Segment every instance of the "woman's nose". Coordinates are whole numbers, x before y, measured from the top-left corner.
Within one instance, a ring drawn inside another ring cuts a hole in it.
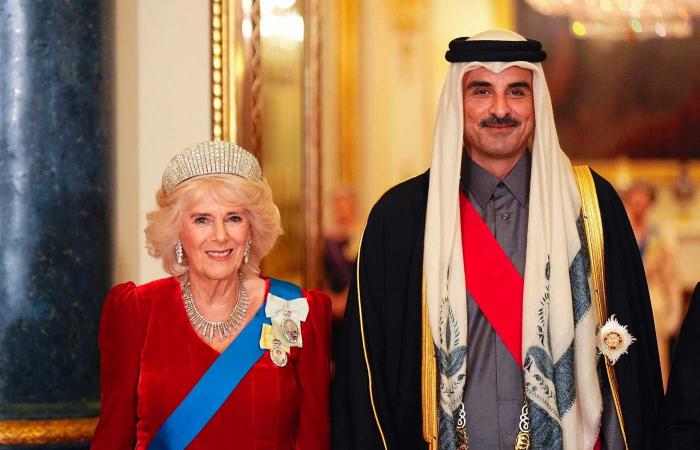
[[[215,224],[213,231],[212,239],[218,242],[224,242],[227,240],[228,236],[226,229],[226,228],[222,222],[217,221]]]

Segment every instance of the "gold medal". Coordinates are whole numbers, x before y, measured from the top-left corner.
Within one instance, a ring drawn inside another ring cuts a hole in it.
[[[272,361],[276,366],[281,367],[286,366],[288,359],[287,353],[281,348],[281,343],[277,338],[273,342],[273,346],[270,350],[270,356]]]
[[[281,326],[281,332],[284,338],[291,344],[296,344],[299,339],[299,328],[296,322],[287,315],[286,314],[286,318],[282,321]]]

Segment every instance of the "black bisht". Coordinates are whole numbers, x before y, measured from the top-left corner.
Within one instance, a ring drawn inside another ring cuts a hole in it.
[[[684,320],[674,354],[672,368],[669,380],[666,398],[661,413],[657,448],[672,450],[700,449],[700,353],[697,346],[700,341],[700,282],[696,287],[686,316]]]
[[[334,449],[372,450],[385,448],[376,421],[380,423],[388,449],[412,450],[428,448],[422,438],[421,395],[421,304],[423,243],[429,176],[427,172],[396,186],[383,195],[371,211],[363,238],[359,260],[362,316],[360,321],[355,275],[350,288],[345,317],[338,339],[335,378],[332,389],[332,444]],[[651,307],[640,254],[625,211],[617,194],[609,183],[594,173],[604,230],[608,308],[608,315],[615,314],[637,340],[615,366],[621,393],[623,415],[630,449],[651,449],[663,394]],[[371,372],[373,407],[370,396],[367,361]],[[364,347],[361,326],[364,332]]]

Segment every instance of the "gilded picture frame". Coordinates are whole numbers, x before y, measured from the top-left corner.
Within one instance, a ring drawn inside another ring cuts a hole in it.
[[[253,152],[261,162],[266,177],[277,197],[286,234],[263,263],[263,269],[266,274],[301,283],[307,287],[322,287],[321,190],[320,114],[320,40],[321,10],[319,0],[305,0],[297,2],[303,21],[302,65],[303,73],[298,81],[301,97],[299,125],[302,129],[299,159],[292,155],[295,164],[287,164],[285,170],[299,171],[288,176],[280,175],[279,166],[286,163],[279,156],[285,149],[265,147],[265,141],[280,142],[266,134],[265,93],[265,65],[273,63],[270,52],[267,61],[263,48],[266,44],[263,30],[264,14],[259,0],[211,0],[211,23],[212,139],[232,140]],[[291,205],[283,200],[291,192],[298,192]],[[268,108],[273,107],[268,97]]]

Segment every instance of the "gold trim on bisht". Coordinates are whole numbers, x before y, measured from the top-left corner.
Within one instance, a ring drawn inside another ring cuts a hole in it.
[[[422,373],[421,382],[422,392],[422,403],[423,437],[428,446],[428,450],[437,450],[438,446],[437,392],[436,365],[435,352],[428,313],[425,286],[425,274],[423,274],[422,283],[422,363],[421,367]]]
[[[356,288],[358,301],[359,321],[364,357],[367,370],[369,395],[373,413],[382,442],[384,450],[388,450],[388,448],[384,434],[377,412],[374,400],[371,371],[365,339],[361,298],[360,279],[360,260],[361,256],[362,242],[364,235],[364,229],[359,243],[356,267]]]
[[[593,289],[592,293],[596,304],[598,325],[602,327],[607,321],[607,307],[604,256],[603,228],[596,190],[592,174],[588,166],[575,166],[574,171],[581,199],[589,256],[591,267],[591,278]],[[620,395],[616,375],[613,367],[608,358],[604,356],[607,374],[622,435],[626,449],[629,450],[622,412]]]
[[[92,418],[60,419],[38,420],[0,420],[0,445],[33,445],[89,442],[92,438],[99,418]]]

